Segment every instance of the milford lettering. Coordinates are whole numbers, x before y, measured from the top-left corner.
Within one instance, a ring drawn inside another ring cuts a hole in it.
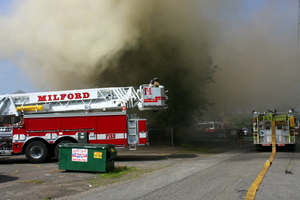
[[[46,95],[42,96],[38,96],[38,101],[48,101],[46,99]]]
[[[56,96],[58,95],[53,95],[53,100],[55,101],[60,99]]]
[[[38,102],[45,101],[54,101],[65,100],[82,99],[88,98],[90,97],[90,93],[86,92],[82,92],[84,93],[76,93],[62,94],[46,95],[37,96],[38,98]]]

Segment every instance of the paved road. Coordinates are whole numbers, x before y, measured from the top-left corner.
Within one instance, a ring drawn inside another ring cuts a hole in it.
[[[268,171],[256,194],[256,199],[263,200],[270,200],[268,199],[277,200],[275,199],[282,200],[293,200],[300,199],[300,152],[299,148],[294,152],[277,152],[273,162]]]
[[[205,158],[197,159],[192,162],[183,164],[175,167],[163,169],[147,177],[132,181],[106,189],[96,189],[68,198],[71,199],[91,200],[94,199],[112,199],[116,200],[135,199],[163,199],[165,200],[184,199],[242,199],[252,182],[263,165],[265,158],[253,159],[254,153],[247,153],[254,150],[253,145],[249,145],[241,149],[237,149],[220,154],[212,155]],[[252,168],[248,166],[252,164]]]
[[[163,169],[154,173],[147,177],[132,181],[106,189],[94,189],[66,199],[74,199],[87,200],[100,199],[129,200],[153,200],[161,199],[165,200],[184,199],[203,199],[207,200],[212,199],[217,200],[232,199],[230,200],[240,199],[244,199],[247,191],[264,165],[265,161],[269,158],[271,152],[257,152],[253,145],[249,144],[242,148],[233,150],[220,154],[208,156],[207,158],[196,159],[192,162],[183,164],[172,168]],[[299,166],[299,152],[278,152],[275,159],[258,191],[256,199],[270,199],[274,200],[279,199],[299,199],[300,192],[296,189],[299,188],[300,169],[296,168]],[[287,196],[287,192],[292,193]]]
[[[109,185],[109,187],[100,187],[87,190],[90,186],[86,182],[86,180],[94,177],[94,173],[87,173],[65,172],[58,170],[56,162],[45,163],[37,165],[29,163],[22,156],[12,157],[8,159],[4,157],[0,157],[0,171],[1,195],[0,199],[23,199],[27,197],[31,199],[41,199],[62,197],[63,200],[68,199],[143,199],[209,199],[244,199],[247,191],[269,157],[272,152],[257,152],[249,140],[246,145],[240,149],[237,148],[235,143],[216,140],[210,144],[208,141],[202,141],[201,146],[217,146],[220,148],[215,148],[211,155],[204,154],[182,158],[171,155],[177,150],[173,148],[142,148],[137,151],[130,152],[121,150],[117,153],[121,156],[116,160],[116,165],[127,166],[146,167],[148,168],[153,165],[158,166],[160,170],[147,174],[142,178],[125,182],[125,183]],[[300,192],[298,192],[300,173],[298,168],[300,159],[299,151],[294,152],[277,152],[275,159],[268,172],[257,193],[257,199],[299,199]],[[226,148],[226,153],[220,153]],[[36,184],[35,181],[42,181]]]
[[[66,172],[63,170],[59,170],[57,161],[53,160],[47,163],[33,164],[28,162],[24,156],[0,156],[0,191],[1,195],[0,199],[23,199],[25,198],[34,200],[45,199],[56,199],[62,197],[74,195],[90,189],[95,186],[88,182],[98,176],[96,173],[80,172]],[[191,160],[200,159],[207,156],[210,153],[216,154],[227,150],[236,147],[235,142],[224,140],[206,140],[208,141],[199,142],[200,147],[208,147],[209,150],[204,153],[180,153],[183,148],[179,147],[157,146],[147,146],[139,147],[137,151],[130,151],[127,149],[118,149],[118,156],[115,163],[115,167],[124,166],[136,167],[142,169],[152,170],[163,169],[182,164]]]

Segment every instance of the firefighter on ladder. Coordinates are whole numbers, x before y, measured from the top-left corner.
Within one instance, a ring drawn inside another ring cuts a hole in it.
[[[238,146],[241,147],[242,147],[244,133],[242,127],[239,127],[241,128],[237,130],[237,136]]]
[[[153,80],[151,80],[149,85],[152,87],[159,87],[160,83],[159,85],[159,80],[156,76]]]

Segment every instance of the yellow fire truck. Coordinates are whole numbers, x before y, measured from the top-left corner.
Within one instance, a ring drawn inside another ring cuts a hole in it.
[[[274,110],[273,111],[269,110],[267,112],[261,113],[253,110],[253,141],[256,146],[257,150],[260,150],[265,147],[272,145],[272,140],[276,140],[275,141],[276,146],[285,146],[291,150],[295,150],[296,145],[296,141],[298,133],[299,123],[296,119],[294,110],[290,108],[289,112],[281,113]],[[274,133],[275,137],[271,137]]]

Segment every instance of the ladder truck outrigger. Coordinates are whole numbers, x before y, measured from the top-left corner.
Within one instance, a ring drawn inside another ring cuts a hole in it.
[[[299,123],[296,119],[294,110],[291,109],[287,112],[280,112],[268,110],[267,112],[261,113],[253,110],[253,141],[256,146],[256,149],[259,150],[268,146],[272,146],[272,144],[279,146],[283,146],[290,149],[294,151],[296,146],[296,140],[298,135]]]
[[[17,155],[24,154],[29,161],[35,163],[40,163],[49,158],[54,157],[58,158],[59,144],[64,143],[112,144],[118,147],[128,148],[135,151],[138,145],[148,145],[148,134],[146,124],[146,119],[140,119],[131,115],[126,113],[127,109],[136,107],[140,110],[156,110],[167,109],[166,101],[167,97],[165,93],[164,86],[154,87],[148,84],[143,84],[137,90],[133,87],[116,87],[73,90],[14,94],[0,95],[0,155]]]

